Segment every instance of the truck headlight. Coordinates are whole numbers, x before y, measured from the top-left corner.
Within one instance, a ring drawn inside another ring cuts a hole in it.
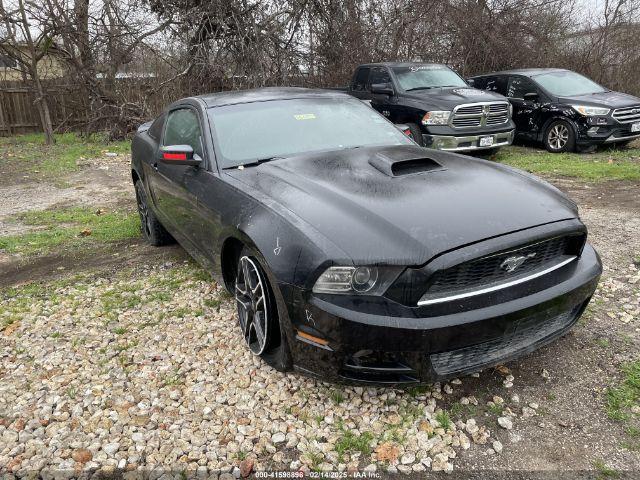
[[[444,125],[448,124],[451,115],[451,111],[432,111],[425,113],[422,119],[422,125]]]
[[[597,107],[578,105],[571,105],[571,107],[579,113],[585,116],[602,116],[607,115],[610,111],[610,109],[602,107]]]
[[[350,294],[382,295],[404,269],[402,267],[348,266],[335,266],[327,268],[320,276],[311,290],[315,293]]]

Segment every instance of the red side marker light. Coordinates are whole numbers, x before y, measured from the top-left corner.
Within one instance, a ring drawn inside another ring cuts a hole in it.
[[[186,153],[169,153],[165,152],[164,154],[163,152],[163,159],[168,160],[185,160],[186,162],[187,158]]]
[[[403,132],[406,136],[411,137],[411,133],[410,129],[405,129]]]

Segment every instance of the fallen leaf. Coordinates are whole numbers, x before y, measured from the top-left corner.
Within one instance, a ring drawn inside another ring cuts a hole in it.
[[[85,229],[80,232],[79,236],[84,237],[89,236],[93,233],[92,232],[90,229]]]
[[[376,452],[377,460],[381,462],[387,462],[392,463],[397,461],[399,454],[399,450],[397,446],[390,442],[385,442],[377,447],[375,451]]]
[[[100,208],[97,210],[96,210],[95,214],[97,215],[101,215],[107,212],[105,211],[107,210]]]
[[[507,367],[503,365],[500,365],[496,367],[496,370],[501,374],[506,376],[507,375],[511,373],[510,369]]]

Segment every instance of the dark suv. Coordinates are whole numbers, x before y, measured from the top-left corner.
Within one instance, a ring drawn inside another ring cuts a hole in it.
[[[630,95],[609,90],[587,78],[572,71],[561,69],[525,69],[499,72],[477,76],[469,79],[469,83],[477,88],[497,92],[507,96],[513,107],[513,119],[516,125],[516,136],[543,142],[549,152],[562,152],[580,150],[594,145],[615,143],[624,144],[640,137],[640,99]]]

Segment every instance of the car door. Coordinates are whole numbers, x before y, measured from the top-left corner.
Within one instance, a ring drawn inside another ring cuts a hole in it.
[[[527,135],[532,135],[536,129],[537,119],[540,115],[541,97],[541,93],[533,81],[527,77],[516,75],[509,75],[507,81],[507,89],[506,94],[513,107],[513,120],[516,126],[517,133]],[[536,94],[538,98],[527,98],[527,94]]]
[[[396,114],[394,102],[396,97],[383,94],[376,94],[370,93],[371,103],[371,106],[385,116],[393,121]],[[369,93],[371,89],[371,85],[378,84],[388,84],[392,85],[392,80],[389,72],[386,67],[373,67],[369,75],[367,86]]]
[[[197,198],[188,188],[193,179],[203,174],[205,165],[194,166],[164,163],[160,161],[160,150],[159,148],[153,166],[155,172],[151,177],[151,183],[150,187],[158,212],[163,223],[172,231],[177,231],[179,236],[193,242],[194,238],[193,226],[193,213],[197,206]],[[204,162],[202,144],[202,125],[196,109],[187,105],[182,105],[174,108],[168,112],[161,144],[162,146],[181,145],[190,145],[194,151],[194,158],[200,157]]]

